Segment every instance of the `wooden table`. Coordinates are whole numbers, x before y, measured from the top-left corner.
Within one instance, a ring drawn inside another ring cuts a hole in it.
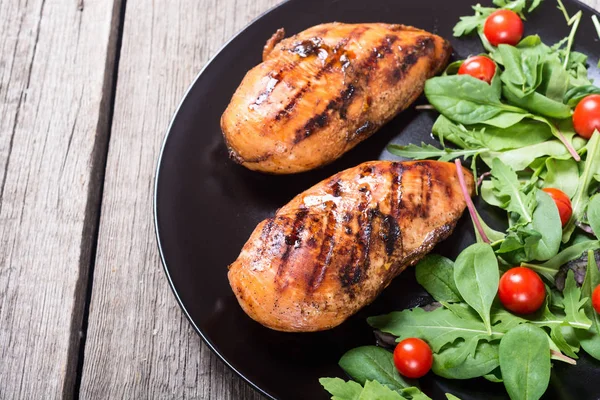
[[[157,157],[168,122],[190,82],[212,55],[243,26],[279,1],[271,0],[0,0],[0,399],[76,398],[95,399],[196,398],[201,399],[259,399],[258,395],[231,371],[204,345],[180,311],[162,270],[155,241],[152,212],[153,181]],[[585,0],[599,9],[600,0]]]

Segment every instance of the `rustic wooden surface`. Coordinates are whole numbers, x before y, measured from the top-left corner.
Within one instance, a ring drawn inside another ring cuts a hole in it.
[[[153,173],[166,125],[190,82],[203,65],[227,40],[253,18],[278,3],[274,0],[0,0],[0,399],[70,398],[99,399],[142,398],[257,399],[261,398],[222,364],[204,345],[183,316],[165,279],[156,249],[152,218]],[[587,4],[600,9],[600,0],[585,0]],[[86,296],[90,296],[89,315],[85,312]]]
[[[40,0],[0,0],[0,398],[55,398],[72,394],[75,382],[79,341],[93,238],[97,224],[99,192],[108,136],[109,114],[117,24],[115,20],[119,1],[97,0],[83,2]]]

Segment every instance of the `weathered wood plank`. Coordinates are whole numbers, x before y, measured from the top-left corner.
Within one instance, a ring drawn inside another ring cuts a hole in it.
[[[259,399],[258,395],[225,367],[200,340],[181,313],[164,276],[156,249],[151,212],[152,182],[156,160],[164,132],[172,113],[189,83],[207,60],[230,37],[253,17],[274,4],[278,0],[230,0],[219,2],[215,0],[156,0],[151,7],[146,0],[128,0],[119,72],[119,79],[102,209],[102,216],[85,354],[81,393],[82,399],[109,398],[152,398]]]
[[[151,3],[146,0],[127,0],[114,115],[102,205],[102,214],[84,359],[84,367],[80,393],[82,399],[158,398],[245,399],[259,398],[252,389],[235,376],[201,341],[181,312],[169,287],[161,267],[156,246],[152,216],[153,180],[157,158],[167,125],[185,90],[206,61],[233,35],[253,18],[275,4],[279,0],[156,0]]]
[[[73,397],[81,326],[93,238],[92,232],[96,231],[101,178],[106,151],[108,127],[108,109],[111,93],[116,33],[114,29],[120,1],[88,0],[84,3],[70,0],[0,0],[0,398]]]

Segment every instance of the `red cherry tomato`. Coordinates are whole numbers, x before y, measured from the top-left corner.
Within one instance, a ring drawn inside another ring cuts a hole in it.
[[[504,9],[500,9],[489,15],[486,20],[484,26],[484,34],[487,39],[492,45],[497,46],[500,44],[516,45],[522,38],[524,30],[524,26],[520,17],[513,11]]]
[[[458,71],[458,75],[469,75],[473,77],[486,82],[490,84],[494,76],[496,69],[496,64],[492,60],[487,57],[483,56],[473,56],[464,61],[460,67]]]
[[[600,314],[600,285],[598,285],[594,290],[592,296],[592,305],[596,312]]]
[[[544,301],[546,295],[544,285],[540,277],[533,270],[523,267],[515,267],[504,273],[500,280],[498,293],[500,300],[505,308],[517,314],[529,314],[538,310]]]
[[[398,343],[394,351],[394,363],[400,374],[409,378],[419,378],[428,373],[432,366],[433,360],[433,356],[430,346],[424,341],[417,338],[409,338]]]
[[[558,209],[561,221],[563,227],[567,224],[570,219],[572,215],[572,205],[569,197],[562,191],[558,189],[554,188],[544,188],[543,191],[547,193],[551,196],[555,203]]]
[[[595,129],[600,131],[600,95],[596,94],[592,94],[587,96],[580,101],[576,107],[573,116],[573,123],[575,131],[583,138],[590,139]]]

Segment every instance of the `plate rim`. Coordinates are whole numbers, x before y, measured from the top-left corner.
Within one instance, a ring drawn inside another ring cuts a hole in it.
[[[186,318],[207,347],[233,372],[242,379],[261,395],[273,400],[277,399],[253,382],[237,369],[217,350],[213,344],[204,334],[195,323],[184,305],[172,279],[164,256],[158,224],[158,210],[157,206],[158,194],[158,184],[160,176],[162,161],[166,146],[168,140],[174,124],[184,103],[200,78],[203,74],[232,42],[247,31],[250,27],[267,15],[286,4],[298,0],[284,0],[279,3],[271,7],[254,18],[227,40],[209,59],[195,76],[185,91],[174,111],[166,129],[157,160],[154,175],[154,190],[152,204],[154,231],[162,268],[165,274],[171,290]],[[579,0],[568,0],[584,9],[591,14],[600,16],[600,9],[597,10]]]

